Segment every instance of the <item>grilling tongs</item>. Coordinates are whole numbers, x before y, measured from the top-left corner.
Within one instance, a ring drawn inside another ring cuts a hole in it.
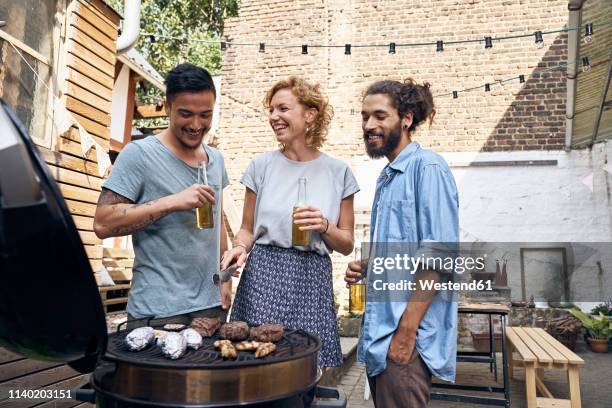
[[[236,264],[233,264],[224,270],[214,274],[212,278],[213,279],[213,283],[218,286],[220,282],[223,283],[229,281],[234,273],[237,271],[238,267]]]

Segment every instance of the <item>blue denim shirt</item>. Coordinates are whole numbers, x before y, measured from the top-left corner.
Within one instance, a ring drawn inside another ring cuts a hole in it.
[[[377,243],[401,242],[406,243],[415,243],[414,248],[422,252],[427,243],[456,243],[459,237],[458,208],[458,196],[454,178],[445,160],[439,155],[429,150],[422,149],[418,143],[412,142],[390,163],[382,171],[377,182],[371,217],[371,241]],[[458,321],[457,302],[447,299],[433,301],[421,322],[417,331],[416,348],[432,374],[445,381],[454,381],[456,368],[457,326]],[[388,348],[392,337],[407,306],[407,301],[392,301],[390,294],[387,299],[377,297],[375,301],[367,300],[358,352],[358,362],[365,363],[369,376],[375,376],[385,369]],[[373,275],[368,269],[368,280]]]

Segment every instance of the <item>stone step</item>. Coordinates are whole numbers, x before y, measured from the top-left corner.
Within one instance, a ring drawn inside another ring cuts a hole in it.
[[[340,337],[340,340],[343,357],[343,361],[341,367],[330,368],[325,371],[318,385],[336,387],[340,382],[342,378],[348,371],[356,361],[356,357],[358,338],[356,337]]]

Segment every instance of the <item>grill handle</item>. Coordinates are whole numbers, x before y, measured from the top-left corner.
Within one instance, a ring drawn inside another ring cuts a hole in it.
[[[318,398],[322,398],[331,399],[328,401],[321,401],[315,398],[310,406],[312,408],[345,408],[347,403],[346,398],[345,392],[341,389],[334,388],[328,387],[317,386],[315,389],[315,396]]]
[[[89,382],[88,382],[77,388],[73,391],[74,399],[78,401],[91,403],[95,404],[96,400],[95,396],[96,392],[91,386]]]

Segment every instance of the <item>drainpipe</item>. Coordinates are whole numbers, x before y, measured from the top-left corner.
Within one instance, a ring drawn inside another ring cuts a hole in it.
[[[575,111],[575,98],[576,94],[578,65],[576,62],[579,56],[579,45],[581,30],[577,29],[568,32],[567,81],[566,119],[566,125],[565,148],[568,151],[571,147],[571,143],[573,132],[573,122]],[[568,27],[578,27],[581,23],[581,11],[584,0],[569,0],[568,8],[569,12]]]
[[[123,31],[117,42],[117,49],[116,54],[119,55],[129,51],[136,43],[139,37],[140,29],[140,16],[141,0],[125,0],[124,13],[124,20]]]

